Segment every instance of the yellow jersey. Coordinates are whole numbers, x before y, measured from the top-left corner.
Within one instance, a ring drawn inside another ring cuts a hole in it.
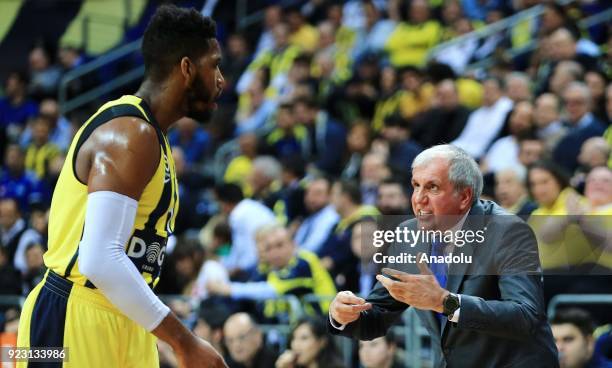
[[[49,222],[48,249],[44,256],[44,262],[48,269],[79,285],[95,288],[96,287],[79,272],[78,261],[79,245],[84,227],[88,190],[87,186],[77,178],[75,168],[77,153],[82,145],[96,128],[113,119],[124,116],[140,117],[156,128],[160,146],[160,155],[158,167],[150,181],[146,186],[138,202],[137,213],[131,237],[125,245],[126,254],[152,289],[157,284],[164,258],[167,240],[173,231],[176,215],[178,211],[178,186],[175,168],[169,144],[166,137],[160,128],[147,104],[139,97],[127,95],[105,104],[79,129],[72,142],[58,180],[52,199]]]

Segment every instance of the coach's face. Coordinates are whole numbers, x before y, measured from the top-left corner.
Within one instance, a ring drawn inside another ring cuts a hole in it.
[[[447,230],[457,223],[461,216],[469,210],[472,200],[472,194],[471,189],[464,189],[460,191],[456,191],[449,179],[449,163],[447,159],[441,158],[436,158],[422,165],[418,166],[413,169],[413,174],[412,183],[414,190],[412,197],[412,206],[420,227],[430,230]]]
[[[201,122],[207,120],[209,112],[217,108],[215,101],[221,94],[224,84],[224,79],[219,67],[221,60],[221,51],[217,40],[214,39],[209,41],[210,47],[207,53],[194,62],[196,72],[191,84],[187,87],[186,96],[187,111],[186,116]]]

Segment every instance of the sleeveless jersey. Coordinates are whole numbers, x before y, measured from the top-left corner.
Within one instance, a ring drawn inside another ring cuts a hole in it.
[[[155,127],[160,145],[160,155],[158,167],[150,181],[146,186],[138,202],[137,214],[131,236],[124,246],[127,255],[134,264],[150,287],[154,287],[158,282],[165,254],[167,239],[173,231],[178,207],[178,187],[174,163],[167,139],[159,127],[147,104],[141,99],[135,96],[127,95],[103,105],[77,132],[70,147],[53,195],[50,213],[49,224],[48,250],[44,256],[45,265],[52,271],[77,284],[93,288],[96,287],[79,272],[78,261],[79,245],[84,227],[88,190],[87,186],[77,178],[75,168],[77,153],[82,145],[96,128],[115,118],[128,116],[141,118]]]

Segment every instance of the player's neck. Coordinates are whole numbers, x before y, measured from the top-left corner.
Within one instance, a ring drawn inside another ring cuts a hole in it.
[[[151,110],[162,131],[166,133],[171,125],[182,117],[180,113],[180,108],[177,108],[178,103],[172,100],[172,95],[170,86],[158,83],[145,79],[135,95],[141,98],[147,103]]]

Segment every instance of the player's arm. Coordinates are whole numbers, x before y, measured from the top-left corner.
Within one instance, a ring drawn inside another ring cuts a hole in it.
[[[124,246],[132,233],[139,199],[144,189],[154,174],[159,163],[160,149],[156,131],[151,125],[138,119],[126,117],[113,120],[96,129],[83,146],[78,154],[75,171],[78,177],[88,185],[88,197],[84,230],[79,249],[79,270],[124,314],[172,346],[183,366],[189,361],[192,367],[207,361],[208,366],[225,367],[222,358],[207,344],[201,341],[188,331],[152,291],[125,253]]]

